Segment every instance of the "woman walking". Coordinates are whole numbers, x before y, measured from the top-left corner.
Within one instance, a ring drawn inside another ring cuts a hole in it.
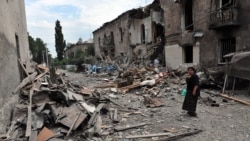
[[[200,95],[199,81],[199,77],[196,74],[196,70],[192,67],[190,67],[186,70],[188,70],[189,77],[188,77],[186,81],[187,81],[187,93],[185,97],[185,99],[183,103],[182,109],[187,111],[187,113],[191,116],[195,117],[197,116],[196,111],[196,109],[198,98]]]

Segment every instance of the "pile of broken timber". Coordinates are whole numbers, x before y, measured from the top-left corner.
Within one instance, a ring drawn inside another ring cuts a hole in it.
[[[11,122],[4,135],[0,135],[0,139],[10,140],[49,141],[83,140],[93,140],[94,137],[104,136],[108,136],[116,132],[120,132],[134,128],[140,128],[151,124],[147,123],[142,123],[135,125],[117,126],[121,118],[120,116],[122,112],[125,112],[124,116],[132,114],[140,114],[145,115],[139,111],[128,109],[115,101],[104,96],[97,92],[66,80],[64,75],[57,72],[55,68],[48,68],[41,65],[37,65],[33,72],[27,71],[27,76],[13,92],[14,94],[18,94],[20,97],[19,104],[16,105],[13,111]],[[201,131],[195,131],[182,134],[159,133],[153,134],[129,136],[123,137],[129,139],[133,139],[157,137],[162,137],[167,136],[169,137],[163,140],[172,140],[199,133]],[[162,104],[156,99],[152,99],[145,96],[145,100],[150,107],[156,103],[156,107]],[[140,86],[151,85],[152,80],[140,82]],[[104,126],[102,122],[107,120],[102,118],[109,118],[111,126]],[[153,81],[153,85],[155,85],[157,81]],[[26,73],[25,66],[23,68]],[[109,113],[110,117],[106,115]]]
[[[19,103],[15,105],[12,115],[11,123],[6,130],[6,134],[0,136],[0,139],[11,140],[45,141],[49,140],[52,141],[58,139],[63,140],[72,139],[78,131],[86,131],[93,128],[95,134],[100,134],[102,120],[100,115],[109,100],[96,96],[93,91],[85,87],[65,81],[65,75],[60,73],[54,68],[49,68],[42,65],[37,65],[33,70],[33,72],[28,72],[23,65],[23,69],[27,77],[14,89],[13,94],[18,94],[20,98]]]

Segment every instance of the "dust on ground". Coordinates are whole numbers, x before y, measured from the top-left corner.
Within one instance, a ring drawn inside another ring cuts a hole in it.
[[[231,101],[222,102],[224,101],[221,97],[212,97],[219,103],[219,107],[213,107],[204,103],[202,99],[198,101],[197,109],[198,117],[191,117],[186,114],[186,112],[181,109],[184,97],[179,94],[175,91],[167,92],[166,87],[162,86],[156,86],[161,90],[158,97],[164,104],[164,106],[155,108],[147,108],[143,102],[143,96],[147,94],[143,93],[143,88],[136,89],[124,94],[120,94],[110,91],[110,89],[101,89],[101,91],[105,91],[105,94],[114,100],[128,109],[132,109],[138,112],[133,114],[124,112],[123,109],[118,109],[118,114],[120,122],[116,124],[110,122],[108,115],[102,117],[103,119],[103,126],[115,126],[117,125],[126,126],[145,122],[153,124],[142,127],[131,129],[120,132],[116,132],[112,135],[105,138],[105,140],[123,140],[126,135],[138,135],[145,134],[162,133],[164,129],[171,129],[181,133],[184,130],[196,128],[204,131],[201,133],[178,140],[181,141],[250,141],[250,110],[249,106],[244,105]],[[64,70],[59,70],[68,76],[67,79],[71,81],[85,86],[89,88],[106,83],[104,80],[105,77],[94,77],[81,73],[76,73],[68,72]],[[148,141],[161,139],[157,137],[141,139],[133,139],[135,140]],[[211,96],[202,90],[200,95],[204,99]],[[249,101],[249,96],[245,95],[239,95],[238,97]]]

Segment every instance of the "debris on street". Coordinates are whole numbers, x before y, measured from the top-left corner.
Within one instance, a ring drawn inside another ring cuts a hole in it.
[[[172,128],[162,127],[161,131],[147,132],[147,130],[155,125],[148,120],[159,109],[172,106],[162,100],[166,98],[171,101],[179,103],[175,96],[181,97],[186,85],[185,81],[186,73],[185,69],[180,69],[181,67],[171,72],[162,71],[156,72],[154,68],[145,67],[141,68],[130,68],[125,71],[113,72],[113,76],[109,77],[97,74],[93,79],[97,81],[88,85],[70,80],[64,71],[53,68],[48,68],[41,65],[37,65],[33,72],[28,75],[12,93],[20,96],[19,103],[15,107],[11,124],[8,128],[8,132],[0,138],[7,140],[15,139],[43,141],[50,140],[92,140],[106,140],[125,139],[129,140],[133,139],[140,140],[138,139],[170,140],[174,140],[200,133],[202,129],[199,129],[195,126],[191,128],[187,126],[183,126]],[[224,102],[228,100],[233,100],[248,105],[248,102],[209,90],[204,90],[208,97],[201,97],[200,103],[207,106],[218,107],[223,105],[219,102],[217,97],[222,97]],[[139,116],[146,119],[133,123],[128,119]],[[119,102],[123,96],[124,100],[128,100],[127,104]],[[137,102],[138,101],[142,104],[138,106],[129,103]],[[153,118],[155,121],[160,119]],[[130,93],[133,99],[130,99]],[[175,92],[178,95],[174,96]],[[129,131],[136,131],[131,133]]]

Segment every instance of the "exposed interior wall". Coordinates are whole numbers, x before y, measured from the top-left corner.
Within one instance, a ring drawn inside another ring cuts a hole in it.
[[[148,18],[140,19],[131,19],[131,24],[129,30],[130,36],[130,40],[132,45],[142,44],[141,40],[142,36],[142,34],[141,25],[143,24],[145,28],[145,43],[153,42],[152,41],[152,22],[151,17],[146,17]]]
[[[183,63],[184,58],[183,57],[183,48],[177,44],[173,45],[165,46],[165,55],[166,65],[168,68],[169,69],[173,69],[177,67],[178,66]]]
[[[24,0],[1,0],[0,3],[0,61],[0,117],[0,129],[0,133],[5,133],[5,127],[9,122],[11,115],[11,110],[17,100],[17,96],[12,96],[12,92],[19,83],[20,82],[20,78],[18,62],[17,60],[19,56],[17,52],[20,52],[20,58],[22,62],[27,62],[30,58],[29,46],[28,45],[27,30],[25,12]],[[17,43],[19,46],[19,50],[17,50]],[[18,42],[15,41],[18,37]]]
[[[123,15],[123,16],[118,19],[117,19],[111,23],[109,23],[106,25],[97,30],[93,33],[94,35],[94,45],[96,54],[99,58],[99,56],[104,56],[104,54],[102,52],[102,47],[104,46],[103,41],[104,41],[104,37],[110,37],[111,35],[111,33],[113,33],[114,41],[114,48],[115,46],[114,52],[115,50],[114,55],[116,55],[111,57],[116,57],[121,55],[122,54],[129,55],[129,45],[130,45],[128,25],[129,24],[128,15]],[[121,38],[122,35],[122,40]],[[99,43],[100,40],[100,45]]]
[[[75,56],[78,50],[80,50],[84,52],[87,52],[85,51],[89,48],[88,47],[93,45],[93,43],[84,43],[80,44],[77,44],[72,47],[71,48],[66,50],[64,54],[65,54],[65,57],[69,58],[71,56]]]

